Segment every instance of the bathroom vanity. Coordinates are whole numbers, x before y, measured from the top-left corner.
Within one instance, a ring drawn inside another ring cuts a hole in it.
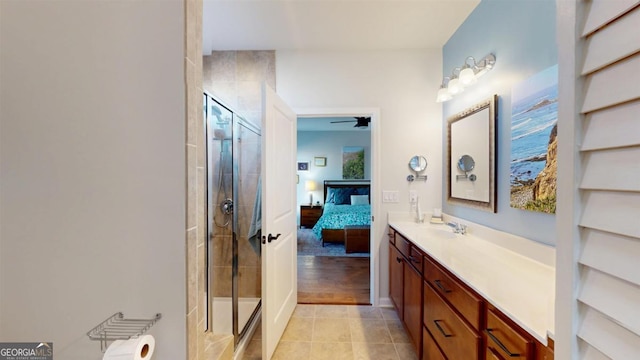
[[[476,225],[470,225],[467,235],[456,234],[445,225],[419,224],[409,221],[389,217],[389,261],[390,297],[411,338],[419,359],[529,359],[534,360],[553,359],[553,344],[555,284],[555,271],[552,248],[523,239],[509,239],[510,235]],[[493,236],[495,241],[488,240]]]

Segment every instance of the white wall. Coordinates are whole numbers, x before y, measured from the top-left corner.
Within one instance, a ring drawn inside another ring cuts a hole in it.
[[[365,179],[371,179],[371,132],[367,131],[299,131],[297,134],[297,161],[310,162],[309,171],[298,171],[299,178],[299,182],[297,186],[297,205],[309,204],[309,191],[305,190],[305,182],[313,179],[316,183],[317,190],[313,192],[314,204],[317,200],[324,204],[323,182],[326,180],[342,180],[342,150],[344,146],[362,146],[365,150]],[[326,157],[327,161],[325,167],[318,167],[314,165],[314,157]]]
[[[85,333],[115,311],[123,311],[127,317],[151,317],[158,311],[164,316],[150,331],[158,340],[154,359],[177,360],[186,357],[185,220],[185,119],[184,58],[184,3],[177,1],[112,2],[100,1],[0,1],[0,41],[2,48],[0,59],[0,180],[0,340],[5,341],[54,341],[55,359],[101,359],[100,344],[87,339]]]
[[[387,211],[409,211],[408,197],[409,189],[417,189],[424,210],[441,206],[442,190],[442,137],[441,106],[434,101],[441,80],[442,54],[440,49],[420,50],[377,51],[276,51],[278,94],[293,108],[380,108],[381,156],[380,168],[381,179],[378,190],[398,190],[400,194],[400,204],[381,204],[381,193],[373,194],[381,205],[382,219],[378,218],[374,237],[379,246],[380,267],[379,292],[381,298],[388,298],[388,250],[386,234],[386,215]],[[430,177],[427,182],[408,183],[405,178],[410,172],[408,166],[409,159],[416,154],[424,155],[430,163],[426,173]]]

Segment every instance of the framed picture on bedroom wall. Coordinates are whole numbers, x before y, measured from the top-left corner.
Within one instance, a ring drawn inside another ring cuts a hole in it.
[[[300,171],[308,171],[309,169],[309,162],[297,162],[297,170]]]
[[[315,157],[314,160],[314,165],[317,167],[324,167],[326,166],[326,162],[327,158],[325,157]]]
[[[360,146],[344,146],[343,149],[343,179],[364,179],[364,174],[365,154],[364,147]]]

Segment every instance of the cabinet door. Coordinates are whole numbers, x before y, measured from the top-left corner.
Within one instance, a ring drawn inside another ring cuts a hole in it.
[[[441,352],[431,335],[425,327],[423,327],[423,351],[422,360],[447,360]]]
[[[414,267],[410,266],[409,264],[405,264],[404,269],[404,321],[409,334],[413,341],[414,346],[416,350],[416,354],[420,355],[422,328],[422,283],[423,283],[421,274],[416,271]]]
[[[389,245],[389,285],[390,297],[396,308],[399,317],[403,321],[403,291],[404,263],[402,255],[399,252],[393,245]]]

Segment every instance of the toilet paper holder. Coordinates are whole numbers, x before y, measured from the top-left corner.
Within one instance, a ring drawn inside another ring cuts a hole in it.
[[[127,340],[133,337],[142,335],[162,317],[161,313],[157,313],[153,319],[126,319],[122,312],[117,312],[86,333],[91,340],[101,341],[101,351],[104,353],[108,347],[109,343],[116,340]]]

